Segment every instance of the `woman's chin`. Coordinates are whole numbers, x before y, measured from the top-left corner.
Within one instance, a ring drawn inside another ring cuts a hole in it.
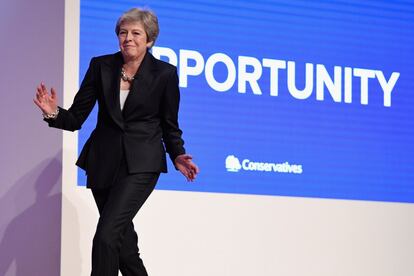
[[[132,57],[136,55],[136,51],[134,51],[131,49],[127,49],[125,50],[121,50],[122,54],[127,57]]]
[[[139,53],[138,53],[135,51],[131,52],[133,51],[122,51],[122,54],[125,59],[135,59],[139,57],[140,56]]]

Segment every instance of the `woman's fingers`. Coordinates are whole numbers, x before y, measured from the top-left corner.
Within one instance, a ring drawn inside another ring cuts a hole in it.
[[[34,98],[36,99],[33,99],[34,103],[40,108],[42,109],[41,103],[37,100],[39,99]]]
[[[36,98],[39,102],[39,103],[43,105],[47,103],[47,97],[41,94],[37,94],[36,97]]]
[[[51,96],[48,91],[46,85],[42,82],[38,88],[39,93],[41,97],[43,97],[47,100],[49,100],[49,96],[50,98]],[[56,97],[56,93],[52,87],[53,92],[52,93],[52,99],[53,97],[53,93],[55,93],[55,97]]]
[[[187,170],[188,177],[187,178],[191,181],[195,180],[195,179],[197,175],[197,171],[193,169],[189,168],[191,169]]]
[[[47,113],[45,109],[43,104],[39,101],[37,99],[33,99],[34,103],[40,108],[43,113]]]
[[[181,172],[186,178],[189,181],[194,181],[194,180],[199,172],[199,167],[198,169],[197,165],[192,162],[192,156],[188,154],[183,154],[178,156],[175,160],[175,162],[177,166]]]
[[[37,87],[37,89],[36,96],[40,98],[43,97],[44,94],[42,89],[40,85]]]
[[[193,174],[190,172],[189,171],[186,177],[188,182],[189,181],[192,182],[195,178]]]
[[[194,170],[195,174],[198,174],[200,170],[199,169],[199,168],[196,164],[192,163],[193,167],[193,172]]]
[[[57,95],[56,91],[52,86],[50,93],[51,91],[50,95],[44,83],[41,83],[41,84],[37,86],[36,98],[41,102],[47,102],[52,101],[53,103],[57,101]]]
[[[41,95],[39,93],[36,93],[35,97],[36,95],[36,100],[40,102],[42,99]]]
[[[44,83],[41,83],[41,86],[43,93],[47,95],[48,93],[47,89]]]
[[[51,91],[51,98],[54,100],[56,100],[56,92],[54,88],[52,86]]]
[[[37,92],[41,98],[42,97],[43,97],[47,95],[48,93],[46,88],[44,84],[42,82],[41,84],[37,86]]]
[[[194,175],[190,169],[185,166],[182,166],[180,169],[181,173],[183,174],[187,181],[193,181],[195,177],[194,176]]]
[[[47,101],[47,96],[41,94],[37,94],[36,97],[39,102],[43,104],[45,104]]]
[[[36,88],[36,94],[34,99],[33,100],[36,105],[41,109],[43,113],[49,113],[53,112],[56,108],[57,96],[56,90],[52,87],[49,95],[49,93],[46,86],[42,81]]]
[[[197,165],[191,161],[189,161],[188,164],[188,166],[190,170],[191,171],[195,174],[198,174],[199,173],[199,169]]]
[[[194,179],[199,172],[199,169],[197,165],[190,161],[187,165],[189,171],[193,179]]]

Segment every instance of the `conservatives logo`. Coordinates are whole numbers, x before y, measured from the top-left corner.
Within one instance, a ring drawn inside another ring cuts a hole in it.
[[[263,162],[252,161],[248,159],[243,159],[242,163],[235,155],[229,155],[225,160],[225,164],[227,171],[232,172],[237,172],[241,170],[248,171],[269,172],[282,173],[303,174],[303,166],[300,164],[291,164],[288,162],[281,163]]]
[[[228,155],[225,161],[225,164],[227,171],[232,172],[238,172],[242,167],[238,158],[233,155]]]

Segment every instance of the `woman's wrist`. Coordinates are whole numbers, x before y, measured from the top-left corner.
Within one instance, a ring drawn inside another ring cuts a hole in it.
[[[50,113],[43,113],[42,115],[44,119],[56,119],[59,113],[59,108],[55,108],[57,109],[54,112]]]

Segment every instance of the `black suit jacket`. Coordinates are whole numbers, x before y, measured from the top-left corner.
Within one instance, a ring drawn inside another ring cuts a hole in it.
[[[88,176],[88,188],[101,188],[112,184],[117,173],[123,154],[127,164],[129,173],[152,172],[167,172],[165,151],[168,152],[172,161],[179,155],[185,153],[184,142],[181,137],[182,132],[179,128],[178,122],[179,96],[178,78],[176,68],[168,63],[155,59],[151,54],[147,52],[136,75],[122,111],[120,107],[120,74],[123,63],[123,56],[119,53],[92,58],[88,69],[72,105],[68,110],[59,107],[60,111],[58,117],[54,120],[48,120],[49,126],[72,131],[80,129],[97,101],[99,106],[97,124],[83,148],[76,164],[81,168],[85,170]]]

